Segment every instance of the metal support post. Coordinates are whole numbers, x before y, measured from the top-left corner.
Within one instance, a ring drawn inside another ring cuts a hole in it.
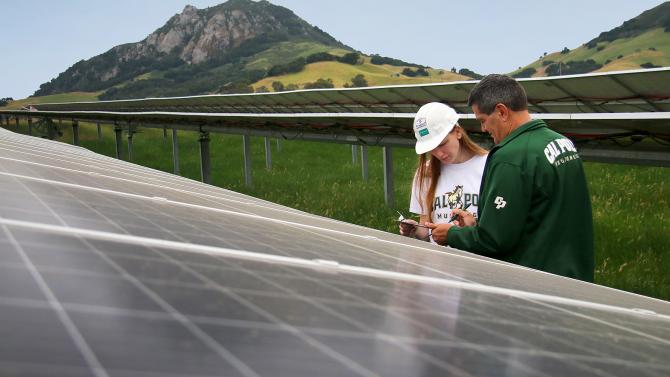
[[[121,159],[122,155],[122,140],[121,142],[122,134],[122,128],[117,124],[115,124],[114,132],[115,132],[116,155],[116,159]]]
[[[369,176],[368,171],[368,163],[367,146],[365,145],[361,145],[361,157],[362,173],[362,177],[364,181],[368,181]]]
[[[246,187],[251,187],[252,183],[252,167],[251,160],[250,139],[250,135],[243,135],[243,144],[244,162],[245,184]]]
[[[73,120],[72,123],[72,129],[73,141],[73,145],[78,146],[79,146],[79,131],[78,122],[77,120]]]
[[[9,129],[10,123],[10,116],[7,116],[5,117],[6,125]]]
[[[102,141],[103,138],[102,133],[101,127],[100,123],[97,123],[97,136],[99,141]]]
[[[164,140],[168,139],[167,138],[167,128],[165,125],[163,128],[163,132]]]
[[[385,199],[386,205],[392,208],[395,208],[394,197],[393,170],[392,153],[392,147],[388,146],[383,146],[383,156],[384,178],[384,187]]]
[[[201,171],[201,176],[202,182],[207,183],[211,183],[210,175],[211,171],[211,162],[209,144],[210,139],[209,136],[209,132],[204,131],[200,131],[200,135],[199,139],[200,147]]]
[[[31,136],[32,136],[32,118],[29,117],[27,121],[28,121],[28,135]]]
[[[173,162],[173,172],[176,176],[180,174],[179,163],[179,148],[177,134],[177,129],[173,127],[172,132],[172,140]]]
[[[56,136],[57,132],[56,131],[56,125],[51,119],[47,120],[47,135],[50,140],[54,140]]]
[[[281,139],[277,138],[276,141],[276,145],[278,153],[279,152],[282,150],[282,146]]]
[[[351,145],[352,157],[352,164],[355,165],[357,164],[358,160],[358,146],[356,145]]]
[[[128,149],[127,160],[130,161],[132,161],[133,157],[133,137],[134,133],[131,128],[130,130],[129,128],[127,137]]]
[[[271,150],[270,139],[267,137],[264,138],[265,144],[266,166],[267,169],[270,170],[272,169],[272,163]]]
[[[16,125],[16,129],[18,132],[19,128],[19,120],[20,122],[18,115],[17,117],[15,117]]]

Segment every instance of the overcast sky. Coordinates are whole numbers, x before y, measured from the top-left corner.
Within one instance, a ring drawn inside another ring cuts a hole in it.
[[[367,54],[375,53],[438,68],[468,68],[480,73],[507,73],[536,59],[543,53],[557,51],[564,47],[573,48],[663,2],[659,0],[467,0],[269,0],[274,4],[287,7],[308,22],[319,27],[340,41]],[[24,98],[79,60],[88,59],[120,44],[140,41],[189,4],[202,8],[219,4],[221,0],[3,0],[1,4],[3,36],[0,57],[0,97]]]

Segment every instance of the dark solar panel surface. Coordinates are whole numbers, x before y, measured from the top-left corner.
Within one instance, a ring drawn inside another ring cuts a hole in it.
[[[670,303],[551,275],[305,213],[179,177],[100,156],[77,147],[13,134],[0,131],[0,346],[0,374],[39,376],[407,376],[419,375],[492,376],[508,375],[663,376],[670,374]]]

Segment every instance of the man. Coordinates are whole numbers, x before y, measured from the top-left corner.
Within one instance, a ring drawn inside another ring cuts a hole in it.
[[[552,273],[592,282],[594,270],[592,215],[589,195],[582,163],[572,141],[549,129],[542,120],[533,120],[528,111],[525,91],[517,81],[505,75],[488,75],[470,91],[468,102],[483,130],[492,136],[495,144],[488,156],[479,195],[478,224],[472,214],[459,210],[452,211],[459,216],[458,226],[447,224],[431,224],[433,240],[441,244]]]

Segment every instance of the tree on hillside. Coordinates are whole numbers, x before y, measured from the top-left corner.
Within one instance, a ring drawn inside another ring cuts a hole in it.
[[[300,87],[296,84],[290,83],[292,84],[289,84],[284,88],[288,91],[292,91],[300,89],[298,88]]]
[[[320,78],[314,82],[310,83],[306,83],[304,86],[305,89],[311,89],[330,88],[334,88],[334,86],[333,82],[331,78],[323,79],[324,78]]]
[[[353,65],[357,64],[360,57],[361,56],[357,53],[353,52],[352,53],[348,53],[341,57],[337,59],[340,62],[348,64]]]
[[[562,54],[568,54],[570,51],[571,50],[566,47],[564,47],[564,49],[559,53]]]
[[[276,92],[280,92],[285,90],[284,84],[280,81],[275,81],[271,83],[273,90]]]
[[[354,77],[350,80],[352,84],[346,83],[344,85],[345,88],[368,87],[368,83],[363,74],[358,74]]]
[[[8,105],[9,103],[13,101],[13,98],[11,97],[7,97],[5,98],[1,98],[0,101],[0,107],[3,107]]]

